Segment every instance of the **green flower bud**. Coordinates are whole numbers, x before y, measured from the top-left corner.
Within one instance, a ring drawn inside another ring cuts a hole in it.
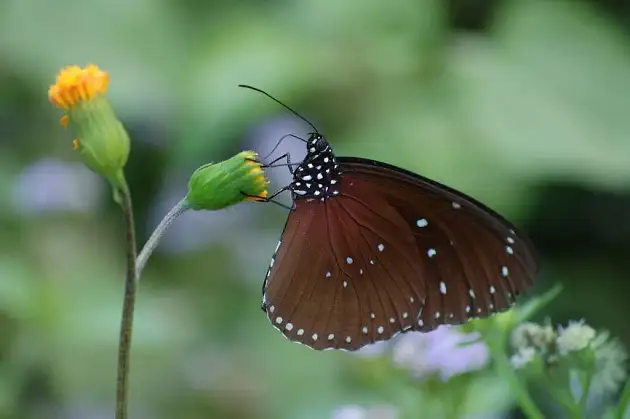
[[[227,160],[217,163],[212,163],[199,167],[192,175],[189,182],[189,189],[186,199],[186,206],[194,210],[218,210],[245,201],[262,201],[268,196],[268,182],[257,159],[257,153],[250,151],[244,151]]]

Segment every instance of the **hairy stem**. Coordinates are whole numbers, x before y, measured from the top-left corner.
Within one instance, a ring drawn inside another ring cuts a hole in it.
[[[127,248],[126,257],[126,272],[123,307],[120,334],[118,357],[117,382],[116,405],[116,419],[126,419],[128,406],[128,393],[130,366],[129,366],[135,303],[137,288],[136,275],[137,277],[136,264],[136,260],[137,250],[136,245],[134,220],[131,196],[129,189],[125,181],[118,191],[124,216],[126,235],[126,244]]]
[[[137,275],[140,276],[149,258],[156,248],[168,228],[176,218],[188,209],[186,202],[186,197],[177,203],[166,215],[161,221],[143,247],[135,263]]]

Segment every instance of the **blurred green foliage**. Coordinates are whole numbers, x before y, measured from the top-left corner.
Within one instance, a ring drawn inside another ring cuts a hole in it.
[[[506,0],[502,1],[374,0],[268,1],[79,0],[2,0],[0,10],[0,419],[111,417],[124,258],[121,216],[103,188],[104,203],[90,212],[28,212],[16,204],[16,181],[25,168],[44,157],[75,161],[68,133],[58,125],[58,112],[46,101],[46,91],[59,67],[94,62],[111,74],[109,98],[131,131],[133,146],[128,172],[143,240],[155,222],[152,212],[174,186],[184,189],[187,175],[200,164],[222,159],[243,148],[241,139],[252,126],[285,111],[272,102],[236,86],[242,82],[265,89],[309,117],[330,140],[338,154],[375,158],[413,170],[465,191],[500,211],[530,232],[544,257],[538,290],[561,281],[567,290],[549,309],[556,319],[583,317],[630,342],[627,253],[630,249],[630,14],[622,5],[611,11],[601,3],[581,1]],[[260,286],[283,223],[282,209],[252,203],[247,210],[229,210],[207,218],[227,228],[211,243],[188,252],[157,254],[150,262],[140,290],[132,362],[132,413],[134,418],[327,418],[336,404],[398,402],[406,392],[389,379],[376,386],[362,373],[368,361],[345,353],[317,353],[282,339],[260,312]],[[500,382],[490,373],[487,386],[494,409],[507,409]]]

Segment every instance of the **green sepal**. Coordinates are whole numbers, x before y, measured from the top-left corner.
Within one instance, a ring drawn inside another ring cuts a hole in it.
[[[79,145],[78,151],[83,161],[91,170],[106,177],[115,188],[121,187],[124,180],[123,169],[128,159],[130,148],[130,142],[129,137],[123,125],[116,117],[108,101],[103,96],[96,96],[90,101],[81,101],[67,111],[69,127],[77,134]]]

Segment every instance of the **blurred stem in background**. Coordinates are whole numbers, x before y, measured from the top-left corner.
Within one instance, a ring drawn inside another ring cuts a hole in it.
[[[508,383],[512,391],[515,395],[519,406],[528,419],[545,419],[544,415],[539,409],[527,390],[516,374],[512,366],[510,365],[508,356],[505,351],[507,343],[507,335],[499,333],[497,330],[493,330],[491,335],[487,336],[486,341],[496,365],[497,371]]]
[[[624,419],[628,410],[628,406],[630,405],[630,378],[626,383],[623,391],[621,397],[620,402],[617,408],[615,415],[615,419]]]

